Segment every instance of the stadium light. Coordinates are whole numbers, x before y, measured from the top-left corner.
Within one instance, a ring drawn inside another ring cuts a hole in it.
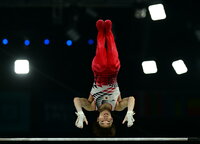
[[[7,45],[8,43],[8,39],[4,38],[2,41],[3,46],[4,45]]]
[[[30,41],[28,40],[24,40],[24,44],[25,46],[29,46],[30,45]]]
[[[67,46],[72,46],[73,43],[72,40],[67,40],[66,43]]]
[[[157,73],[157,66],[155,61],[153,60],[149,60],[151,61],[143,61],[142,64],[143,72],[146,74],[150,74]]]
[[[172,66],[177,74],[179,75],[187,72],[188,70],[183,60],[176,60],[178,61],[174,61],[172,64]]]
[[[154,5],[150,5],[148,8],[148,9],[150,13],[151,18],[153,21],[165,19],[166,18],[166,14],[164,8],[165,7],[161,4],[156,4]]]
[[[49,45],[50,44],[50,40],[48,39],[44,39],[44,45]]]
[[[14,66],[14,70],[16,74],[28,74],[29,72],[29,62],[30,61],[26,60],[22,59],[24,60],[16,60]]]
[[[94,40],[93,39],[89,39],[88,42],[89,45],[93,45],[94,44]]]

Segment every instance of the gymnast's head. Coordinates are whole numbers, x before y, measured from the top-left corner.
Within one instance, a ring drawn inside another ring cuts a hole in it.
[[[94,132],[95,136],[104,137],[110,137],[115,136],[116,132],[115,125],[113,123],[113,118],[111,114],[111,111],[108,109],[100,109],[99,112],[99,114],[96,121],[93,126],[93,134]]]
[[[104,109],[100,109],[99,112],[99,116],[97,118],[97,123],[98,123],[100,127],[104,128],[108,128],[112,126],[113,122],[113,118],[109,109],[105,108]]]

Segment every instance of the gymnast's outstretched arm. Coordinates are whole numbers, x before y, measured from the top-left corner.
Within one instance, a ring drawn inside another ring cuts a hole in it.
[[[118,99],[119,101],[119,102],[115,109],[117,111],[123,111],[126,107],[127,109],[127,111],[133,111],[135,104],[135,98],[132,96],[121,99],[121,97],[120,95]]]
[[[134,113],[135,114],[133,110],[135,105],[135,98],[132,96],[124,98],[123,98],[116,107],[115,110],[117,111],[121,111],[125,109],[126,108],[127,108],[127,112],[124,119],[122,123],[124,124],[127,120],[127,126],[130,127],[132,126],[134,121],[135,121],[133,117]],[[120,101],[120,98],[119,99]]]
[[[77,117],[77,119],[75,123],[75,127],[76,126],[79,128],[83,128],[83,123],[85,122],[87,126],[88,124],[88,122],[86,117],[84,113],[83,112],[82,108],[83,108],[88,111],[94,111],[95,109],[94,103],[92,102],[90,102],[88,101],[93,99],[90,97],[89,96],[89,100],[85,98],[83,98],[75,97],[74,100],[74,104],[77,111],[76,113]]]
[[[88,99],[84,98],[75,97],[74,100],[74,104],[77,111],[77,112],[82,111],[83,111],[82,108],[83,108],[88,111],[94,111],[95,110],[95,106],[93,100],[94,102],[93,97],[89,96],[89,98]]]

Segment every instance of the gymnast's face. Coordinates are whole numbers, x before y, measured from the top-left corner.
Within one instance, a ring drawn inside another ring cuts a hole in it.
[[[107,128],[111,127],[112,123],[113,123],[113,119],[110,112],[107,110],[103,110],[105,111],[100,112],[99,117],[98,116],[97,121],[102,128]]]

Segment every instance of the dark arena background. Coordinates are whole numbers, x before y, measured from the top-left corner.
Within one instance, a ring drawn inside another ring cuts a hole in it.
[[[98,19],[110,19],[113,23],[113,29],[121,63],[121,68],[118,77],[119,87],[121,91],[122,97],[134,96],[136,101],[135,108],[135,122],[133,126],[129,128],[121,124],[125,114],[126,110],[114,113],[116,130],[116,137],[199,137],[200,121],[200,44],[200,25],[199,6],[196,1],[180,0],[173,1],[161,0],[44,0],[0,0],[0,47],[0,137],[63,137],[67,138],[74,137],[95,137],[92,132],[91,127],[92,123],[96,120],[95,112],[84,112],[90,124],[82,129],[76,128],[74,123],[76,119],[75,110],[73,103],[73,97],[88,97],[93,83],[93,74],[91,68],[91,63],[95,54],[97,30],[95,24]],[[166,15],[166,18],[161,20],[152,20],[148,6],[159,3],[163,4]],[[14,69],[15,60],[24,59],[29,61],[29,74],[17,74]],[[143,71],[142,62],[151,60],[155,60],[157,67],[157,73],[145,74]],[[187,72],[178,75],[172,65],[173,61],[182,60],[187,68]]]

